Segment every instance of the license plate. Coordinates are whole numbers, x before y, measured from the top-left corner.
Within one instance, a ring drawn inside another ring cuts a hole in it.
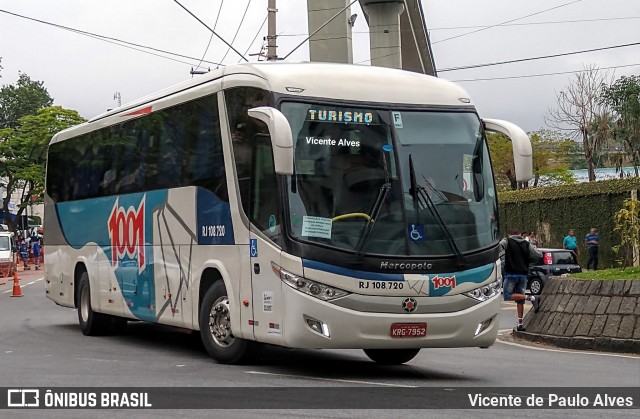
[[[422,337],[426,336],[427,327],[426,323],[395,323],[391,325],[390,332],[390,336],[393,338],[403,338]]]

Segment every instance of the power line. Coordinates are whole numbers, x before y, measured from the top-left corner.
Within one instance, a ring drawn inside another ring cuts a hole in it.
[[[196,69],[199,68],[206,55],[211,44],[214,34],[212,33],[209,40],[204,52],[200,61],[196,67]],[[224,0],[221,0],[220,6],[217,15],[213,28],[215,30],[217,26],[218,20],[220,16],[222,7],[224,3]]]
[[[245,55],[247,54],[250,49],[253,45],[258,36],[264,27],[265,23],[266,24],[268,17],[268,13],[267,15],[263,21],[262,24],[256,33],[253,39],[247,48],[244,54]]]
[[[636,43],[632,43],[592,49],[562,53],[544,56],[533,57],[511,60],[499,62],[479,64],[451,68],[437,69],[438,72],[445,72],[469,69],[506,64],[542,59],[553,58],[584,53],[605,50],[618,48],[631,46],[640,45],[640,41]],[[381,57],[379,58],[383,58],[399,54],[398,51]],[[355,64],[361,64],[372,61],[370,59],[365,60],[354,63]]]
[[[219,35],[205,23],[194,14],[177,0],[173,0],[173,1],[186,11],[189,14],[209,30],[217,37],[222,41],[231,49],[239,55],[243,59],[248,62],[248,61],[245,57],[223,38]]]
[[[171,55],[196,61],[198,60],[198,58],[172,52],[131,42],[122,40],[117,38],[110,37],[65,26],[34,18],[7,11],[8,10],[0,9],[0,12],[27,20],[32,21],[81,35],[93,38],[98,40],[152,55],[174,61],[189,65],[193,65],[194,64],[144,50],[139,48],[143,48]],[[209,63],[215,65],[219,65],[219,63],[203,60],[203,62]]]
[[[432,43],[435,44],[462,37],[492,28],[498,26],[509,23],[549,11],[577,3],[583,0],[574,0],[574,1],[560,5],[537,12],[524,16],[486,27],[462,34],[443,39]]]
[[[588,19],[567,20],[557,21],[544,21],[540,22],[518,23],[505,24],[499,25],[504,27],[554,24],[578,23],[587,22],[612,21],[623,20],[640,19],[640,16],[630,17],[618,17],[610,18]],[[472,25],[470,26],[440,27],[432,28],[428,28],[428,32],[443,30],[472,29],[477,28],[488,28],[491,26],[485,25]],[[411,28],[410,29],[398,30],[360,31],[352,31],[352,34],[388,33],[407,32],[412,32]],[[278,35],[285,37],[296,37],[307,36],[306,32],[297,34],[284,34]],[[325,33],[325,35],[341,35],[338,33]]]
[[[243,14],[242,18],[233,38],[230,45],[229,43],[228,45],[229,47],[220,61],[220,62],[224,62],[224,60],[228,54],[232,47],[232,45],[235,41],[238,34],[242,25],[247,14],[247,12],[251,2],[251,0],[247,0],[247,5]],[[246,58],[244,60],[248,61]],[[244,58],[244,55],[241,56]],[[235,49],[233,50],[237,52]]]
[[[640,41],[639,42],[631,43],[599,48],[577,51],[555,54],[543,56],[524,58],[498,62],[479,64],[457,67],[441,69],[438,69],[438,72],[444,72],[461,70],[500,65],[521,62],[565,56],[585,53],[619,48],[640,45]]]
[[[568,74],[572,74],[582,72],[589,71],[591,70],[586,70],[582,69],[584,70],[579,70],[559,72],[549,73],[543,73],[526,75],[512,76],[498,77],[484,78],[468,79],[450,80],[453,82],[465,82],[482,81],[499,80],[514,79],[527,78],[547,76]],[[598,68],[601,70],[604,70],[636,66],[640,66],[640,62],[635,64],[633,64],[614,66]]]
[[[524,26],[535,25],[556,24],[577,23],[588,22],[611,21],[622,20],[639,19],[640,17],[620,17],[608,18],[586,19],[567,20],[555,21],[532,22],[524,23],[520,23],[502,24],[499,26]],[[463,29],[484,28],[488,28],[491,26],[483,25],[474,25],[470,26],[442,27],[428,28],[429,31],[450,30]]]
[[[359,0],[354,0],[342,9],[332,17],[319,27],[311,34],[295,47],[283,58],[283,60],[287,58],[301,46],[321,30],[328,24],[340,15],[356,2]]]

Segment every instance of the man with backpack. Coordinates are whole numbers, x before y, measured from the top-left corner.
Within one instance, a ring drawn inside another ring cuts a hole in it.
[[[504,253],[503,299],[506,301],[515,301],[517,305],[517,327],[513,330],[520,331],[526,331],[523,322],[524,304],[526,300],[530,301],[533,306],[534,312],[538,312],[540,304],[540,297],[536,298],[534,295],[527,296],[525,293],[530,261],[543,256],[538,250],[521,236],[519,230],[513,228],[509,233],[509,237],[502,239],[500,243],[501,249]]]

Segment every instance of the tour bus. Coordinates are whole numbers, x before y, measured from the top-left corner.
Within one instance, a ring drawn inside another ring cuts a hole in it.
[[[44,226],[47,233],[46,296],[63,307],[77,307],[80,328],[85,335],[107,334],[124,326],[128,320],[146,321],[199,331],[207,352],[220,363],[238,363],[257,342],[293,348],[360,348],[376,363],[397,364],[411,360],[424,347],[489,347],[497,337],[501,287],[497,199],[485,131],[503,132],[513,143],[515,169],[519,181],[531,179],[531,145],[528,136],[513,123],[480,118],[467,93],[457,85],[438,78],[395,69],[340,64],[283,62],[239,64],[222,68],[111,111],[53,136],[48,150]]]

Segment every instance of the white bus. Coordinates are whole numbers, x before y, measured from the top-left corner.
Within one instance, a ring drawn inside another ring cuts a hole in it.
[[[80,327],[85,336],[106,333],[130,320],[143,320],[200,331],[207,352],[220,363],[240,362],[254,341],[294,348],[361,348],[375,362],[392,364],[410,361],[422,347],[488,347],[496,340],[501,287],[497,199],[484,130],[498,130],[511,137],[519,181],[531,178],[531,147],[528,136],[515,125],[501,121],[480,119],[466,92],[455,84],[425,75],[386,68],[318,63],[263,63],[228,66],[104,114],[52,137],[48,153],[44,221],[47,234],[46,296],[61,306],[77,307]]]

